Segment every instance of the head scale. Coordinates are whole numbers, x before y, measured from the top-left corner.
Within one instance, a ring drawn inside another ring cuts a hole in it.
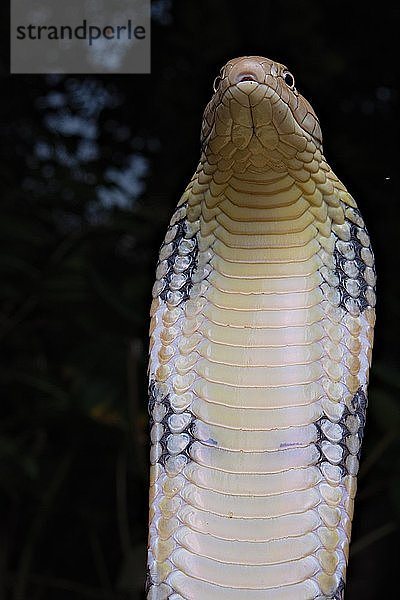
[[[293,76],[284,65],[259,56],[247,56],[231,60],[221,69],[220,74],[214,82],[214,94],[205,110],[201,135],[202,148],[207,157],[217,156],[255,166],[267,165],[280,170],[289,167],[294,160],[302,162],[301,153],[312,154],[322,152],[322,138],[319,122],[311,106],[297,91]]]

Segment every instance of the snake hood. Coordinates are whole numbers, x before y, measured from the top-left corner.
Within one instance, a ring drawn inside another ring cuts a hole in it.
[[[322,151],[322,136],[318,119],[311,106],[296,89],[294,77],[284,65],[259,56],[247,56],[231,60],[221,69],[220,74],[214,81],[214,94],[205,110],[201,135],[202,147],[209,161],[215,162],[217,155],[223,162],[223,167],[235,163],[236,171],[246,168],[249,160],[253,168],[263,169],[267,166],[279,171],[304,167],[308,170],[318,169]]]

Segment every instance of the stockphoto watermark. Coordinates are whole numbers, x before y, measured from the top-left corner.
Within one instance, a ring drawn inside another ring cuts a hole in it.
[[[11,0],[11,73],[150,73],[150,0],[67,0]]]
[[[125,38],[129,40],[135,39],[142,40],[146,38],[146,31],[145,27],[141,25],[134,27],[129,18],[126,25],[105,25],[103,28],[96,25],[89,25],[85,18],[82,24],[75,27],[68,25],[20,25],[16,27],[16,36],[18,40],[46,40],[44,39],[53,40],[86,40],[90,46],[95,41],[103,38],[106,40],[120,40]]]

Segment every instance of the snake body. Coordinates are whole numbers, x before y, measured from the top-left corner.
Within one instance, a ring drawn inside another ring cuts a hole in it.
[[[343,599],[360,449],[364,429],[368,379],[375,314],[375,270],[369,238],[355,201],[329,167],[323,155],[320,125],[310,105],[298,92],[287,67],[262,57],[251,56],[230,60],[221,71],[203,118],[201,160],[173,215],[160,252],[153,294],[149,372],[151,439],[150,516],[147,591],[147,600],[270,600]]]

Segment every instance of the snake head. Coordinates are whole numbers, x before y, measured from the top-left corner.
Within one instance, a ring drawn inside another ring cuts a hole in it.
[[[221,69],[220,74],[214,81],[214,94],[206,108],[204,114],[201,138],[203,151],[207,158],[218,157],[255,167],[269,166],[280,170],[288,167],[301,168],[306,163],[314,160],[316,154],[321,156],[322,148],[322,137],[318,119],[309,103],[296,89],[293,76],[284,65],[259,56],[247,56],[231,60]]]

